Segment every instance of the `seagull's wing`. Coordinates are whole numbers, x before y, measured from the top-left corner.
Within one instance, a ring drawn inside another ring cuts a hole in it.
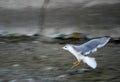
[[[86,57],[83,58],[83,62],[87,64],[94,69],[97,67],[97,62],[96,64],[95,58],[86,56]]]
[[[78,52],[82,52],[83,55],[86,55],[91,53],[92,52],[98,51],[97,50],[97,48],[101,48],[102,47],[106,45],[104,44],[107,44],[110,39],[110,37],[106,36],[101,38],[95,39],[93,39],[79,46],[74,46],[75,50],[80,51]]]

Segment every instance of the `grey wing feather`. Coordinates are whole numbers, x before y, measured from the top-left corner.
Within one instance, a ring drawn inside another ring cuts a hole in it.
[[[83,55],[86,55],[91,53],[92,52],[98,51],[97,50],[97,48],[100,48],[106,45],[110,39],[110,37],[106,36],[101,38],[91,40],[79,46],[74,46],[75,50],[80,51],[78,52],[82,52]]]

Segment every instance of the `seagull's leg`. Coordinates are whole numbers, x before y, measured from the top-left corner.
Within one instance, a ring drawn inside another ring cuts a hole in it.
[[[80,62],[78,61],[76,62],[74,62],[72,68],[71,66],[72,69],[78,66],[79,64],[80,66]]]
[[[72,63],[74,64],[73,65],[77,64],[79,62],[77,61]]]

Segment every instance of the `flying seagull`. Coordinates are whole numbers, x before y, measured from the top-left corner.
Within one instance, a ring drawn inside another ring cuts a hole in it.
[[[63,47],[61,48],[64,50],[66,50],[72,53],[77,59],[77,61],[73,63],[72,69],[73,68],[74,68],[78,66],[78,64],[79,66],[81,61],[82,61],[88,65],[92,68],[95,69],[97,66],[97,64],[94,57],[89,57],[88,54],[92,53],[96,51],[97,51],[97,49],[102,47],[106,45],[110,39],[110,37],[109,36],[105,36],[100,38],[94,39],[93,39],[81,45],[75,46],[77,45],[67,44]]]

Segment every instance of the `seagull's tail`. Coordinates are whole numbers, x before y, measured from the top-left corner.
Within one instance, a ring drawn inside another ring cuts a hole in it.
[[[97,62],[96,64],[95,58],[86,56],[86,57],[83,58],[83,62],[89,65],[91,68],[95,69],[97,66]]]

